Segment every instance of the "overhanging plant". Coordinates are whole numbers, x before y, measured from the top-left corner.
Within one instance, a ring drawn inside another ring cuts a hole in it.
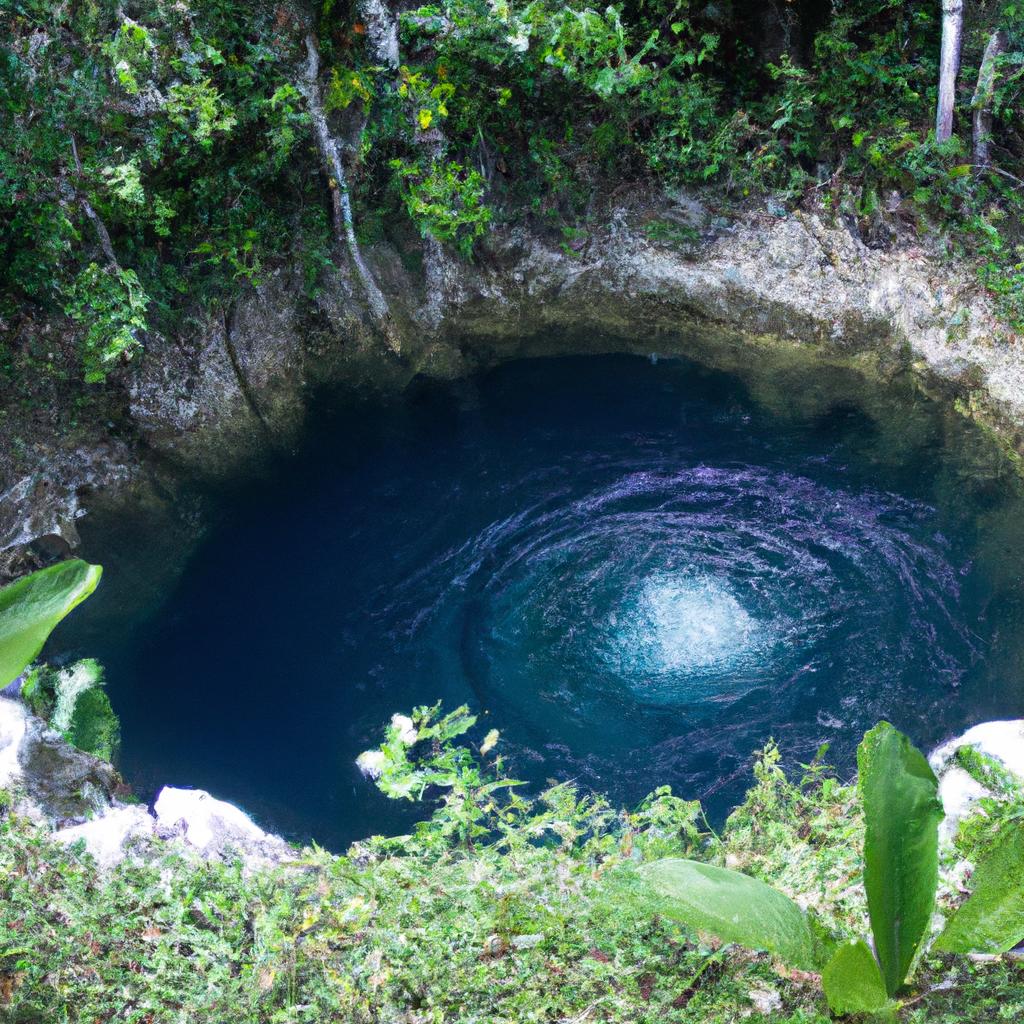
[[[95,590],[102,572],[102,567],[76,559],[62,562],[27,575],[0,589],[0,689],[17,679],[38,655],[50,634],[60,621]]]
[[[888,722],[882,722],[866,734],[858,750],[859,787],[865,820],[864,877],[872,942],[856,936],[840,942],[821,934],[814,921],[795,902],[763,882],[736,871],[678,858],[656,860],[641,870],[661,899],[666,914],[693,928],[748,947],[770,951],[799,969],[821,971],[823,988],[831,1010],[837,1014],[890,1012],[928,935],[938,885],[938,825],[942,817],[936,779],[924,756]],[[938,951],[1003,953],[1024,937],[1024,831],[1009,830],[974,871],[974,893],[951,918],[934,946]]]

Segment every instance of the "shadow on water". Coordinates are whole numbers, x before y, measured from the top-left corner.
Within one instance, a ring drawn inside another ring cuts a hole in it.
[[[1005,461],[982,433],[900,380],[883,387],[849,370],[760,355],[756,367],[732,375],[680,360],[611,355],[518,361],[454,384],[418,384],[388,400],[338,392],[320,397],[302,448],[259,480],[205,495],[205,538],[190,551],[147,519],[111,510],[83,523],[84,554],[108,565],[102,589],[54,635],[53,652],[100,657],[123,728],[122,770],[144,797],[163,784],[199,786],[239,803],[270,828],[337,847],[371,832],[405,831],[419,809],[385,801],[352,764],[393,712],[426,702],[470,703],[501,731],[515,772],[533,783],[568,778],[631,803],[660,783],[705,800],[719,820],[748,787],[751,753],[774,735],[790,764],[809,759],[824,741],[845,769],[862,730],[886,716],[925,746],[982,719],[1023,715],[1022,489]]]

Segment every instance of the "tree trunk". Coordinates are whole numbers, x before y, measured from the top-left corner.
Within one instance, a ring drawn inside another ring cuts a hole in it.
[[[939,94],[936,118],[936,140],[940,142],[948,140],[952,134],[953,115],[955,100],[956,80],[959,68],[961,50],[963,23],[963,0],[942,0],[942,35],[939,80]]]
[[[398,16],[384,0],[359,0],[357,10],[365,25],[367,46],[374,59],[395,76],[395,88],[399,83],[400,54],[398,36]],[[436,329],[443,318],[445,301],[448,290],[448,276],[449,259],[441,242],[428,234],[423,239],[423,260],[426,297],[418,317],[421,323],[431,329]],[[425,151],[428,161],[433,164],[442,159],[447,148],[447,139],[437,124],[424,131],[418,127],[415,112],[411,119],[411,127],[417,147]]]
[[[113,247],[109,233],[103,220],[92,206],[87,197],[76,188],[75,192],[77,201],[85,214],[92,224],[96,232],[100,247],[106,257],[109,269],[119,274],[121,269]],[[78,154],[76,138],[72,135],[70,141],[77,179],[83,176],[82,164]]]
[[[973,161],[977,168],[986,168],[990,161],[990,148],[992,129],[992,107],[995,88],[997,59],[1006,50],[1008,43],[1007,35],[1001,30],[996,30],[991,34],[985,49],[972,102],[973,116]]]
[[[308,59],[303,89],[321,157],[329,178],[335,234],[338,241],[346,245],[371,313],[389,344],[396,352],[400,350],[400,342],[388,303],[363,257],[355,233],[352,209],[346,173],[337,142],[330,131],[323,108],[318,80],[319,74],[319,52],[315,37],[311,33],[306,36]]]

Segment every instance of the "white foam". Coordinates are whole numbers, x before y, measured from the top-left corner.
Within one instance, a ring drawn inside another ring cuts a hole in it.
[[[747,610],[724,583],[714,578],[679,575],[656,575],[644,582],[636,596],[610,623],[615,623],[608,654],[618,670],[655,696],[665,688],[666,676],[673,680],[670,689],[683,696],[687,683],[727,674],[732,669],[747,664],[753,654],[764,645],[764,627]]]

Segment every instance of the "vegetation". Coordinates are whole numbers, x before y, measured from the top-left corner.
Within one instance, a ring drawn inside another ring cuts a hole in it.
[[[353,259],[375,304],[378,290],[357,245],[382,229],[400,246],[411,242],[402,222],[468,256],[492,223],[528,216],[560,233],[582,232],[621,182],[651,180],[661,187],[700,186],[724,209],[770,194],[777,204],[822,203],[877,245],[906,230],[928,234],[952,256],[971,260],[1012,324],[1024,323],[1024,257],[1019,236],[1024,138],[1020,133],[1024,71],[1024,8],[1014,0],[969,3],[957,39],[958,73],[940,91],[952,103],[935,136],[943,7],[937,0],[839,0],[835,3],[667,0],[593,8],[581,2],[451,0],[403,12],[379,2],[262,5],[220,0],[202,3],[8,0],[0,6],[0,317],[18,337],[44,319],[65,316],[84,378],[97,384],[140,348],[148,330],[171,326],[198,301],[219,308],[260,279],[268,265],[287,260],[305,266],[310,288],[340,247]]]
[[[63,618],[93,593],[101,578],[102,568],[79,560],[68,560],[30,574],[0,589],[0,690],[20,677],[20,695],[34,713],[45,720],[75,746],[107,761],[114,760],[119,742],[119,722],[103,689],[103,668],[94,659],[84,659],[59,671],[46,665],[32,666],[50,634]]]
[[[5,687],[19,676],[40,653],[50,633],[65,616],[93,592],[101,576],[101,567],[89,565],[81,560],[68,560],[23,577],[0,590],[0,688]]]
[[[0,817],[0,1002],[11,1021],[347,1021],[508,1021],[731,1022],[739,1020],[821,1024],[830,1019],[817,974],[788,966],[786,959],[723,944],[703,928],[681,923],[647,881],[653,866],[677,857],[698,862],[708,877],[721,877],[727,863],[760,890],[769,884],[807,908],[816,946],[864,931],[869,910],[859,881],[865,835],[858,793],[817,760],[796,782],[787,780],[774,747],[765,750],[755,768],[756,783],[719,835],[708,827],[697,804],[660,789],[633,811],[621,811],[564,783],[530,799],[505,772],[493,729],[472,746],[455,742],[475,725],[464,708],[442,717],[436,707],[393,718],[381,747],[361,762],[391,798],[435,800],[434,812],[408,836],[367,839],[339,858],[316,848],[296,850],[294,861],[273,869],[245,869],[241,863],[205,863],[157,841],[147,853],[100,873],[80,848],[57,846],[39,827],[8,811]],[[897,1013],[904,1022],[969,1022],[1016,1019],[1024,1009],[1024,978],[1013,960],[976,962],[934,951],[923,953]],[[943,888],[943,906],[961,897]],[[964,920],[974,896],[952,922]],[[1008,887],[1019,894],[1019,872]],[[979,868],[975,890],[987,884]]]
[[[687,860],[667,859],[649,864],[642,873],[666,899],[668,911],[691,926],[749,946],[771,950],[801,969],[818,968],[831,1010],[837,1013],[892,1013],[897,1007],[892,1001],[902,989],[931,924],[938,882],[938,826],[942,817],[937,782],[924,756],[886,722],[867,733],[859,750],[859,782],[865,821],[863,878],[872,933],[872,946],[855,937],[838,944],[789,898],[747,875]],[[1000,830],[995,848],[976,867],[973,896],[956,912],[935,943],[935,949],[951,952],[1006,953],[1024,937],[1024,834],[1012,824]]]

